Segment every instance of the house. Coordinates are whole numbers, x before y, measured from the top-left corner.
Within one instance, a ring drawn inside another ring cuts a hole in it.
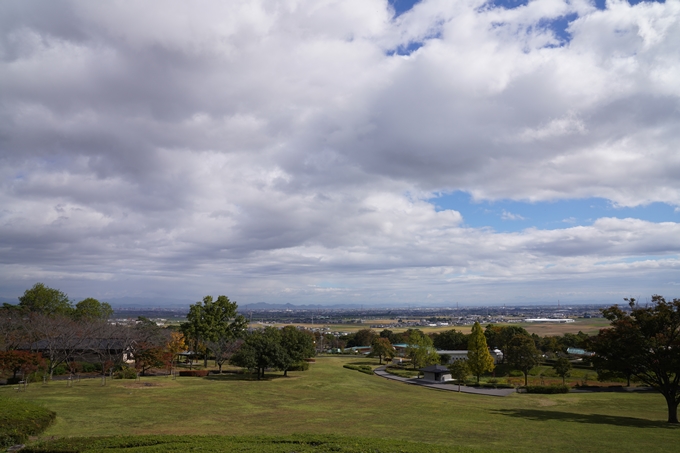
[[[423,380],[427,381],[438,382],[444,382],[452,380],[451,374],[450,370],[446,367],[441,365],[433,365],[425,367],[418,370],[423,373]]]

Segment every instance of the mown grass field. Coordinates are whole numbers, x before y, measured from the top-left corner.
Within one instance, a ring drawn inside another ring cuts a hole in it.
[[[141,382],[114,381],[102,388],[98,379],[85,380],[70,387],[58,381],[46,385],[32,384],[26,392],[17,392],[8,386],[0,390],[0,396],[34,401],[57,413],[56,422],[40,437],[173,434],[177,435],[286,436],[297,434],[338,435],[434,443],[443,446],[457,446],[488,451],[537,452],[676,452],[680,443],[680,428],[665,424],[666,410],[663,398],[657,394],[594,393],[590,394],[538,395],[517,394],[502,398],[437,391],[392,381],[344,368],[342,364],[378,364],[374,360],[343,357],[318,358],[307,372],[292,373],[287,379],[274,372],[270,380],[259,381],[227,376],[221,379],[181,378],[174,380],[167,377],[142,378]]]

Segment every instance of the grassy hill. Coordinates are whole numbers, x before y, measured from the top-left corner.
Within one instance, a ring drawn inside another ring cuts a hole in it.
[[[675,452],[680,441],[680,429],[667,425],[665,403],[661,395],[613,393],[548,395],[517,394],[501,398],[432,390],[387,380],[344,368],[345,363],[378,363],[367,359],[330,357],[317,359],[308,372],[293,373],[287,379],[274,372],[270,379],[260,382],[231,375],[220,379],[154,377],[135,381],[114,381],[104,388],[97,379],[82,381],[69,388],[65,382],[53,382],[48,385],[32,384],[26,392],[18,393],[7,387],[0,390],[0,396],[35,401],[56,412],[57,420],[42,436],[218,435],[223,436],[260,436],[329,435],[429,443],[446,448],[492,451],[539,452]],[[292,448],[285,451],[315,451]]]

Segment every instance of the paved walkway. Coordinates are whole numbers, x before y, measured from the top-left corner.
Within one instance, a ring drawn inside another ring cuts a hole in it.
[[[385,370],[386,366],[382,366],[374,370],[374,373],[379,376],[388,379],[402,382],[407,384],[418,385],[425,387],[441,390],[458,392],[458,386],[453,384],[445,384],[434,383],[415,378],[405,378],[389,373]],[[466,386],[460,386],[460,392],[467,393],[491,396],[506,396],[515,393],[515,389],[496,389],[478,388]]]

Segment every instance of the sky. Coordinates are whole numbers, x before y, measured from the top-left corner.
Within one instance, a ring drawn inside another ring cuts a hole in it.
[[[562,0],[344,0],[48,1],[6,0],[0,3],[0,297],[14,299],[38,281],[63,291],[74,299],[147,298],[160,306],[172,300],[198,301],[205,295],[225,294],[240,304],[257,303],[463,306],[467,305],[620,303],[624,297],[680,296],[680,1]]]

